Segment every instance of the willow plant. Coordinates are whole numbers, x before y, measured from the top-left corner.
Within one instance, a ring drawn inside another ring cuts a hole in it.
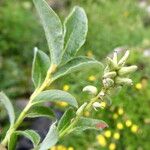
[[[2,92],[0,94],[0,100],[5,107],[8,113],[10,122],[10,126],[4,138],[1,142],[0,148],[3,149],[8,148],[8,150],[14,150],[17,142],[17,137],[21,135],[28,138],[32,141],[34,150],[46,150],[50,148],[56,144],[60,139],[67,135],[71,133],[80,132],[84,131],[88,129],[92,129],[100,131],[108,126],[104,121],[83,116],[83,112],[101,108],[102,108],[102,102],[106,100],[106,97],[110,94],[110,90],[120,86],[121,87],[124,85],[132,85],[132,80],[128,78],[128,75],[136,70],[138,68],[136,66],[132,66],[124,67],[129,54],[128,50],[123,57],[119,61],[117,56],[117,52],[115,52],[113,58],[107,58],[107,65],[104,70],[104,74],[102,80],[102,88],[99,92],[95,86],[89,85],[83,88],[83,92],[88,92],[93,95],[93,98],[85,103],[79,107],[76,98],[67,92],[55,89],[50,89],[51,84],[59,78],[75,71],[82,70],[85,68],[99,67],[103,67],[102,63],[94,59],[82,56],[76,56],[76,54],[81,47],[85,42],[88,29],[88,22],[86,14],[83,8],[76,6],[66,18],[63,25],[56,13],[52,9],[46,2],[45,0],[34,0],[34,3],[41,20],[45,33],[48,44],[50,55],[48,55],[42,51],[37,48],[34,48],[34,56],[32,70],[32,80],[34,84],[35,89],[32,95],[30,96],[29,101],[25,108],[24,108],[17,119],[15,115],[14,109],[8,97]],[[53,118],[53,121],[45,138],[42,140],[38,133],[32,130],[18,130],[18,128],[23,122],[26,117],[30,118],[39,117],[42,116]],[[67,102],[70,106],[63,115],[60,120],[56,120],[53,109],[42,105],[42,103],[47,102],[57,102],[59,101]]]

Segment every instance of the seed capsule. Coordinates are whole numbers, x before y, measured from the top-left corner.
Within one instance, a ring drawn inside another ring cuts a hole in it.
[[[111,72],[105,73],[103,77],[106,78],[113,78],[117,75],[115,71],[113,71]]]
[[[137,70],[137,66],[133,65],[135,66],[123,67],[118,71],[118,73],[120,76],[127,75],[131,73],[136,71]]]
[[[133,83],[131,79],[127,78],[122,78],[118,77],[115,79],[115,83],[118,85],[132,85]]]
[[[97,93],[97,88],[95,86],[89,85],[87,86],[85,86],[82,91],[85,92],[87,92],[91,94],[96,95]]]
[[[127,51],[126,52],[123,57],[122,57],[118,63],[119,68],[120,67],[124,66],[124,65],[126,62],[129,56],[130,52],[129,50]]]

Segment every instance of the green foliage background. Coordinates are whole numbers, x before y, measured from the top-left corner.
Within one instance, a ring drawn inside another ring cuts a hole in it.
[[[113,132],[117,131],[116,126],[117,122],[122,122],[124,125],[127,118],[131,119],[133,122],[139,126],[139,132],[135,134],[131,133],[130,129],[126,127],[121,131],[120,130],[121,137],[119,141],[115,142],[118,150],[124,149],[129,150],[141,149],[142,150],[148,150],[150,145],[148,139],[150,132],[148,120],[150,119],[150,97],[149,93],[150,87],[149,88],[150,83],[149,79],[150,71],[149,67],[150,63],[149,58],[144,57],[143,54],[144,50],[150,47],[150,28],[149,23],[150,17],[144,10],[139,8],[138,1],[134,0],[89,0],[66,0],[62,2],[58,1],[54,1],[54,9],[58,12],[62,19],[65,17],[74,5],[78,5],[83,7],[87,14],[89,22],[89,30],[86,42],[79,53],[85,55],[90,51],[96,59],[103,61],[106,55],[112,51],[116,47],[125,46],[132,50],[132,54],[128,63],[135,64],[140,68],[132,77],[136,83],[141,83],[142,79],[146,77],[147,86],[141,90],[137,90],[134,85],[132,88],[125,88],[118,94],[114,93],[112,98],[113,102],[112,106],[91,114],[95,118],[99,118],[105,120],[110,126],[109,130]],[[22,97],[28,97],[32,90],[33,85],[31,85],[31,68],[33,53],[33,47],[37,46],[41,49],[47,51],[47,44],[45,38],[44,33],[36,15],[35,10],[31,1],[21,1],[17,0],[13,1],[7,0],[2,0],[0,3],[0,89],[3,89],[12,99]],[[70,87],[69,91],[78,98],[80,102],[86,101],[88,97],[86,94],[81,93],[82,88],[88,84],[96,85],[100,90],[100,85],[101,71],[95,70],[90,71],[80,72],[64,78],[57,82],[54,86],[61,90],[66,83]],[[75,147],[75,149],[84,150],[89,148],[100,149],[100,145],[95,145],[97,133],[87,132],[81,135],[72,135],[59,143],[62,144]],[[120,106],[124,108],[124,115],[119,117],[116,121],[111,118]],[[98,79],[95,81],[89,81],[88,78],[93,75]],[[108,143],[114,142],[112,138],[108,139]]]

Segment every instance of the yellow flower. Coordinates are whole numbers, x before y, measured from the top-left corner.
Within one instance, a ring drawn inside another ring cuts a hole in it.
[[[111,136],[111,132],[112,131],[108,130],[104,132],[105,137],[110,138]]]
[[[85,111],[84,114],[84,116],[88,117],[89,115],[90,117],[90,112],[89,111]]]
[[[123,124],[119,122],[118,124],[117,122],[117,128],[120,130],[124,129],[123,128]]]
[[[106,102],[102,102],[100,103],[101,107],[101,108],[105,108],[106,106]]]
[[[70,89],[69,85],[64,85],[63,88],[64,91],[68,91]]]
[[[105,147],[107,143],[105,137],[102,135],[98,135],[97,138],[99,144],[103,147]]]
[[[58,147],[54,146],[49,150],[57,150],[57,148]]]
[[[74,150],[74,148],[72,147],[68,147],[68,150]]]
[[[127,11],[126,10],[123,14],[124,17],[128,17],[129,16],[129,12]]]
[[[117,140],[120,138],[120,134],[121,133],[117,132],[115,134],[114,132],[113,138]]]
[[[111,143],[109,146],[109,150],[115,150],[116,148],[116,144],[115,143]]]
[[[138,131],[138,126],[134,124],[131,126],[131,130],[134,134],[135,133]]]
[[[137,83],[135,86],[136,89],[141,90],[142,88],[142,84],[141,83]]]
[[[132,124],[131,120],[127,120],[125,123],[127,127],[130,127]]]
[[[97,78],[93,75],[89,76],[88,80],[91,81],[95,81],[96,79]]]
[[[92,56],[93,58],[93,54],[92,51],[88,51],[87,54],[87,56],[91,58]]]
[[[118,110],[118,114],[121,115],[123,115],[124,111],[123,108],[119,108]]]
[[[113,115],[113,119],[117,119],[118,118],[118,114],[114,113]]]
[[[68,105],[68,103],[66,102],[57,102],[57,106],[58,105],[61,107],[67,107]]]
[[[57,148],[57,150],[67,150],[67,148],[66,147],[62,145],[58,145]]]

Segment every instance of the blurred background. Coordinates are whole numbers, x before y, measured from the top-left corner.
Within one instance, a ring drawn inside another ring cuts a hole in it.
[[[84,8],[87,14],[89,23],[89,30],[86,43],[81,49],[79,54],[98,59],[100,61],[105,62],[105,57],[113,52],[114,49],[123,52],[127,49],[131,49],[131,54],[127,64],[136,64],[139,69],[132,77],[134,81],[134,86],[130,87],[125,87],[119,92],[112,93],[112,105],[91,113],[85,113],[84,116],[90,116],[104,120],[109,124],[109,128],[100,133],[88,131],[79,135],[70,135],[58,143],[57,150],[116,150],[149,150],[150,144],[149,140],[150,138],[150,1],[146,0],[64,0],[48,0],[49,5],[57,12],[62,20],[63,22],[64,19],[73,7],[73,6],[78,5]],[[47,53],[48,49],[44,33],[35,9],[31,0],[0,0],[0,90],[2,90],[10,97],[16,108],[17,114],[26,104],[29,96],[32,92],[34,88],[31,81],[31,70],[33,54],[33,47],[36,46]],[[81,92],[83,87],[90,84],[96,86],[99,90],[101,87],[101,70],[94,70],[79,72],[70,75],[61,79],[53,84],[53,88],[56,88],[67,91],[74,95],[78,100],[80,104],[87,100],[89,96]],[[26,120],[21,127],[22,128],[32,127],[33,129],[38,130],[42,137],[44,136],[47,129],[49,127],[50,121],[43,118],[37,118],[39,119]],[[0,140],[3,136],[8,126],[7,114],[0,103]],[[22,137],[19,143],[18,149],[23,150],[27,150],[31,148],[31,143]],[[58,103],[54,105],[56,113],[57,113],[59,117],[68,106],[66,103]]]

